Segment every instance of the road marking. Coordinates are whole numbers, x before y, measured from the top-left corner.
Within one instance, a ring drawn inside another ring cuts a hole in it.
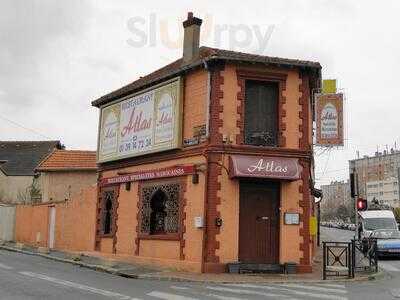
[[[400,269],[397,269],[399,268],[393,266],[388,263],[386,263],[379,261],[379,265],[384,269],[387,271],[395,272],[399,272],[400,270]]]
[[[330,284],[323,283],[319,284],[314,284],[317,286],[327,287],[338,288],[345,288],[345,286],[344,285],[334,284]]]
[[[208,294],[205,296],[210,297],[211,297],[222,300],[243,300],[243,298],[232,297],[228,296],[223,296],[216,294]]]
[[[9,270],[13,269],[13,267],[0,263],[0,268],[4,269]]]
[[[190,297],[182,296],[174,294],[162,292],[157,291],[153,291],[149,293],[146,295],[157,298],[162,299],[171,300],[169,299],[180,300],[199,300],[198,298],[194,298]]]
[[[277,297],[288,298],[288,296],[284,295],[275,294],[271,293],[266,293],[258,291],[243,289],[234,289],[222,287],[217,287],[207,286],[206,288],[211,290],[223,292],[227,292],[241,294],[245,294],[262,296],[267,297]]]
[[[281,286],[289,288],[298,288],[312,290],[317,291],[328,292],[345,294],[348,292],[342,288],[342,289],[327,288],[323,287],[315,286],[304,285],[296,284],[279,284],[279,286]]]
[[[100,289],[85,285],[76,283],[69,281],[59,279],[41,274],[31,272],[27,272],[23,271],[18,273],[20,274],[34,278],[45,280],[56,284],[69,287],[86,291],[92,293],[96,294],[113,298],[117,298],[123,300],[141,300],[137,298],[133,298],[129,296],[118,293]]]
[[[393,297],[398,298],[400,297],[400,289],[391,289],[390,292],[391,293]]]
[[[186,290],[191,289],[189,287],[179,286],[170,286],[170,288],[178,290]]]
[[[338,300],[346,300],[349,298],[340,296],[323,294],[319,293],[314,293],[301,291],[285,288],[281,288],[277,286],[253,285],[255,284],[227,284],[230,286],[242,287],[247,288],[265,289],[270,290],[274,290],[291,293],[296,295],[300,295],[315,298],[321,299]]]

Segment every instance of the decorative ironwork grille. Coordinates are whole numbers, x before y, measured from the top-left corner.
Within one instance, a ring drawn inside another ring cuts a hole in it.
[[[152,211],[151,202],[153,197],[158,191],[162,191],[166,196],[165,202],[164,233],[178,233],[179,229],[179,209],[180,199],[181,185],[178,183],[167,183],[163,184],[157,184],[149,186],[142,187],[141,192],[141,201],[140,214],[141,220],[140,229],[141,233],[151,234],[151,217]],[[158,230],[160,225],[157,225]]]

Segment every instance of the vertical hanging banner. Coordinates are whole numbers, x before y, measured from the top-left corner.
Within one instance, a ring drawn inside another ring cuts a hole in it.
[[[316,145],[323,146],[344,146],[343,115],[343,96],[342,92],[337,94],[317,94],[315,103],[316,119]]]

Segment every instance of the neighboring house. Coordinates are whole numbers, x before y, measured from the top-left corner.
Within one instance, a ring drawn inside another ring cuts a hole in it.
[[[32,201],[31,193],[34,176],[34,170],[39,163],[44,158],[55,149],[61,149],[62,147],[60,141],[0,141],[0,202],[15,203],[27,203]]]
[[[39,175],[40,187],[42,197],[41,202],[56,202],[68,200],[75,195],[80,192],[82,188],[95,184],[97,180],[96,152],[94,151],[66,150],[55,150],[40,163],[36,169]]]
[[[96,249],[101,252],[131,255],[132,260],[181,270],[201,272],[225,272],[228,264],[234,262],[244,263],[246,268],[268,267],[272,270],[282,270],[281,266],[288,262],[297,263],[297,272],[311,272],[316,243],[313,229],[315,211],[314,192],[311,175],[313,171],[312,131],[313,111],[311,94],[320,87],[321,65],[315,62],[264,56],[199,46],[201,20],[190,14],[183,24],[184,31],[183,57],[164,67],[92,102],[101,111],[98,148],[99,168]]]

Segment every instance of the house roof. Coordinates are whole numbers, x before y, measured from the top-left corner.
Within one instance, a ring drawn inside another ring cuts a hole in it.
[[[96,151],[70,150],[60,150],[56,149],[50,154],[37,166],[36,171],[68,171],[75,170],[97,170],[96,161]]]
[[[62,148],[60,141],[0,141],[0,169],[6,176],[33,176],[35,168],[40,162],[44,158],[55,149],[59,149]]]
[[[98,107],[108,103],[118,98],[123,97],[150,86],[178,75],[193,68],[200,66],[205,62],[218,61],[218,60],[227,61],[247,63],[261,63],[267,65],[285,67],[293,67],[313,69],[320,75],[321,64],[317,62],[283,58],[259,55],[221,49],[206,47],[200,47],[200,48],[198,57],[188,62],[184,62],[182,58],[179,59],[123,87],[105,95],[92,102],[92,105]]]

